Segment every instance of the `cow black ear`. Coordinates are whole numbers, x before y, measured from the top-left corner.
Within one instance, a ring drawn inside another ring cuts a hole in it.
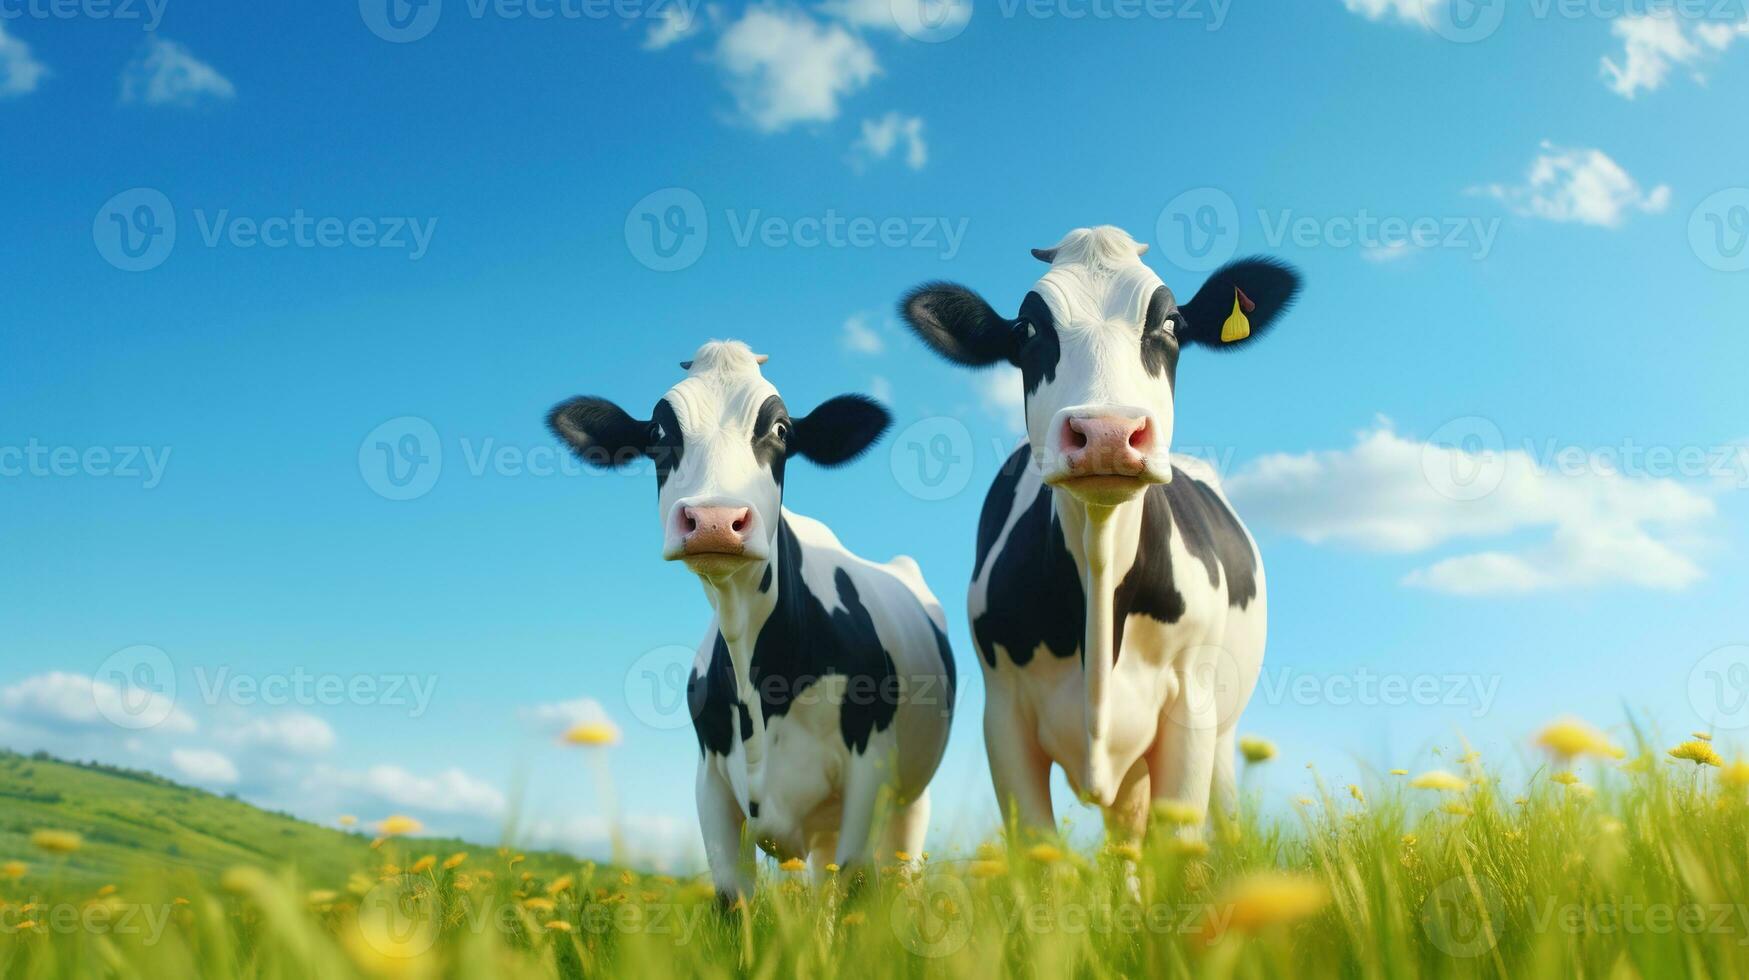
[[[636,420],[611,401],[590,397],[578,397],[559,404],[548,415],[548,427],[583,461],[599,468],[614,468],[647,456],[652,443],[649,433],[649,422]]]
[[[902,318],[927,345],[948,360],[967,366],[982,367],[1002,361],[1012,361],[1014,354],[1013,320],[1003,318],[976,292],[954,283],[930,282],[914,288],[900,301],[899,310]]]
[[[1252,257],[1227,264],[1212,274],[1189,303],[1179,308],[1184,321],[1177,332],[1180,344],[1195,344],[1220,349],[1242,347],[1260,336],[1293,304],[1302,280],[1293,266],[1270,258]]]
[[[805,417],[795,420],[789,449],[822,466],[833,467],[853,461],[879,440],[891,423],[891,414],[878,403],[862,395],[843,395],[825,402]]]

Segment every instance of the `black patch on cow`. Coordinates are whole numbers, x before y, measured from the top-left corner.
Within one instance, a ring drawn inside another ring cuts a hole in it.
[[[1249,539],[1234,513],[1210,485],[1190,477],[1175,467],[1173,481],[1165,487],[1173,519],[1186,548],[1205,565],[1211,586],[1218,585],[1220,572],[1225,572],[1229,605],[1245,610],[1258,593],[1256,556]]]
[[[759,587],[760,593],[765,593],[769,591],[773,580],[773,568],[771,563],[767,562]]]
[[[788,436],[792,425],[785,404],[780,396],[774,394],[768,397],[762,404],[757,414],[751,435],[751,446],[753,454],[758,464],[771,471],[779,488],[783,486],[784,465],[789,453]]]
[[[931,620],[930,625],[936,641],[939,655],[942,661],[946,682],[946,709],[950,714],[955,701],[955,693],[957,689],[957,669],[949,642],[945,633]]]
[[[1171,290],[1163,285],[1157,288],[1150,300],[1144,318],[1140,344],[1141,361],[1151,377],[1165,377],[1169,384],[1174,383],[1179,354],[1179,346],[1176,330],[1182,319],[1176,308]]]
[[[1030,453],[1030,445],[1021,445],[1005,462],[986,496],[978,526],[973,581],[979,576],[990,551],[994,546],[1013,507],[1015,491]]]
[[[667,398],[662,398],[653,411],[648,430],[649,447],[646,451],[654,461],[659,495],[671,471],[679,466],[684,452],[684,438],[677,415]]]
[[[1186,603],[1176,584],[1170,551],[1170,530],[1174,514],[1171,503],[1173,488],[1189,479],[1176,471],[1173,482],[1164,486],[1153,486],[1144,492],[1142,520],[1135,562],[1115,590],[1113,656],[1115,662],[1122,647],[1125,623],[1129,615],[1139,613],[1168,624],[1178,622],[1185,615]]]
[[[754,819],[758,819],[760,812],[760,804],[756,801],[749,800],[749,816]]]
[[[974,639],[986,664],[995,667],[997,645],[1004,647],[1015,664],[1022,667],[1032,660],[1036,647],[1042,642],[1056,658],[1075,656],[1081,644],[1085,627],[1085,600],[1078,571],[1065,543],[1053,506],[1051,489],[1040,485],[1033,502],[1017,520],[1002,550],[995,556],[987,581],[987,609],[973,623]]]
[[[1054,381],[1061,354],[1059,338],[1049,306],[1037,292],[1028,293],[1021,306],[1019,316],[1015,323],[1017,342],[1014,360],[1023,373],[1025,395],[1030,398],[1045,381]]]
[[[725,639],[719,631],[715,638],[711,656],[703,671],[690,675],[687,688],[688,702],[701,754],[707,751],[726,757],[733,748],[735,727],[734,722],[736,707],[745,715],[745,708],[737,699],[732,659]]]

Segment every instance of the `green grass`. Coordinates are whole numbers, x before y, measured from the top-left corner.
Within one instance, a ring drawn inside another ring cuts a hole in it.
[[[1660,753],[1629,768],[1607,758],[1575,769],[1588,785],[1566,787],[1539,771],[1528,786],[1505,788],[1473,759],[1457,770],[1468,785],[1460,790],[1417,789],[1403,776],[1298,802],[1286,819],[1259,818],[1262,800],[1193,840],[1161,818],[1141,854],[1067,852],[1056,846],[990,843],[975,860],[930,860],[917,873],[884,872],[855,890],[767,866],[760,890],[744,908],[721,909],[706,884],[573,863],[533,869],[508,852],[478,849],[458,868],[406,873],[420,855],[443,852],[426,842],[394,840],[375,851],[343,834],[329,844],[344,869],[298,857],[244,858],[215,884],[142,864],[109,895],[70,874],[88,855],[31,855],[28,875],[0,886],[0,977],[584,977],[588,976],[1119,977],[1749,977],[1749,818],[1742,770],[1671,761]],[[244,843],[183,828],[158,840],[213,841],[199,868],[229,859],[233,847],[259,856],[286,818],[236,811],[230,825],[256,828]],[[33,822],[8,809],[0,862]],[[133,928],[73,921],[79,913],[131,911]],[[75,824],[63,809],[40,803],[44,827]],[[66,927],[48,924],[56,908],[68,908]],[[207,797],[200,804],[220,813],[233,804]],[[155,785],[167,803],[184,790]]]

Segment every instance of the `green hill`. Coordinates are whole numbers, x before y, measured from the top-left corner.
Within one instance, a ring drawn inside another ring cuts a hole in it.
[[[296,868],[303,881],[323,885],[343,884],[351,872],[382,864],[382,856],[371,853],[369,836],[322,826],[176,783],[153,774],[99,764],[65,762],[40,753],[27,756],[0,749],[0,862],[18,859],[37,866],[48,862],[29,842],[33,832],[46,829],[75,831],[84,837],[84,846],[64,860],[56,875],[68,884],[130,878],[141,872],[190,874],[209,884],[227,869],[241,864]],[[481,852],[492,849],[454,839],[421,838],[410,841],[406,851],[443,856],[459,851]],[[575,858],[544,851],[527,855],[530,869],[575,866]]]

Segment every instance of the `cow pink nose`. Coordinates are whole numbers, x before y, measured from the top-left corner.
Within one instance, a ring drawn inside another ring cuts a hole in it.
[[[703,554],[740,554],[744,552],[751,525],[751,510],[747,507],[700,506],[683,508],[681,519],[684,553],[688,555]]]
[[[1118,416],[1067,417],[1061,433],[1061,448],[1070,472],[1077,476],[1143,476],[1146,472],[1146,456],[1153,448],[1153,431],[1148,419]]]

